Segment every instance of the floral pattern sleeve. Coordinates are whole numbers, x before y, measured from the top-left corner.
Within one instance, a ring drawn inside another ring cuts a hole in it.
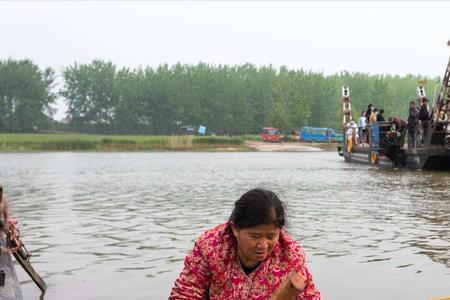
[[[171,292],[169,300],[201,300],[208,299],[208,293],[211,279],[211,275],[206,258],[203,254],[199,245],[199,240],[195,244],[193,249],[189,255],[185,258],[184,267]]]
[[[317,290],[314,283],[312,274],[309,271],[306,264],[305,259],[305,255],[302,249],[299,249],[300,252],[298,268],[296,271],[300,272],[303,276],[305,276],[307,280],[310,280],[310,282],[307,286],[304,291],[297,296],[296,300],[321,300],[320,292]]]

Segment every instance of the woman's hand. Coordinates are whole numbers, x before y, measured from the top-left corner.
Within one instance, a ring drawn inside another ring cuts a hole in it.
[[[310,280],[307,280],[302,274],[295,272],[291,272],[281,285],[269,299],[270,300],[291,300],[295,298],[300,292],[304,291]]]

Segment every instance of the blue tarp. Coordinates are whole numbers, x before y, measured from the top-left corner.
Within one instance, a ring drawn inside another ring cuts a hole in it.
[[[206,127],[203,126],[199,126],[198,133],[201,135],[205,135],[206,133]]]

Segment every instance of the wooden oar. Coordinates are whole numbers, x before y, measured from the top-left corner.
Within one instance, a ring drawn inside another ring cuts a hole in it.
[[[14,225],[18,222],[14,220],[15,221],[9,222],[9,230],[7,236],[10,250],[13,255],[19,263],[24,269],[40,289],[43,292],[45,292],[47,287],[46,283],[30,264],[29,259],[32,255],[26,250],[25,246],[20,237],[19,230]]]
[[[43,293],[45,293],[47,286],[45,282],[34,269],[31,265],[29,259],[31,255],[26,249],[24,244],[21,239],[19,230],[16,228],[17,220],[7,220],[8,224],[6,225],[7,229],[7,235],[8,251],[11,253],[32,279]],[[0,186],[0,204],[3,205],[3,188],[4,187]]]

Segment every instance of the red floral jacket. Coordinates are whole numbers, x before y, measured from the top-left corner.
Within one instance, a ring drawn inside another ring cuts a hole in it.
[[[237,244],[228,222],[202,234],[196,242],[192,251],[185,259],[185,265],[171,292],[169,300],[179,300],[183,299],[196,300],[204,299],[239,300],[247,299],[256,300],[267,300],[275,291],[291,271],[301,272],[307,279],[313,278],[305,263],[305,255],[300,245],[291,238],[285,231],[281,230],[278,243],[274,249],[258,267],[258,268],[248,275],[244,273],[237,256]],[[296,300],[320,300],[320,294],[312,281],[303,292],[299,294]]]

